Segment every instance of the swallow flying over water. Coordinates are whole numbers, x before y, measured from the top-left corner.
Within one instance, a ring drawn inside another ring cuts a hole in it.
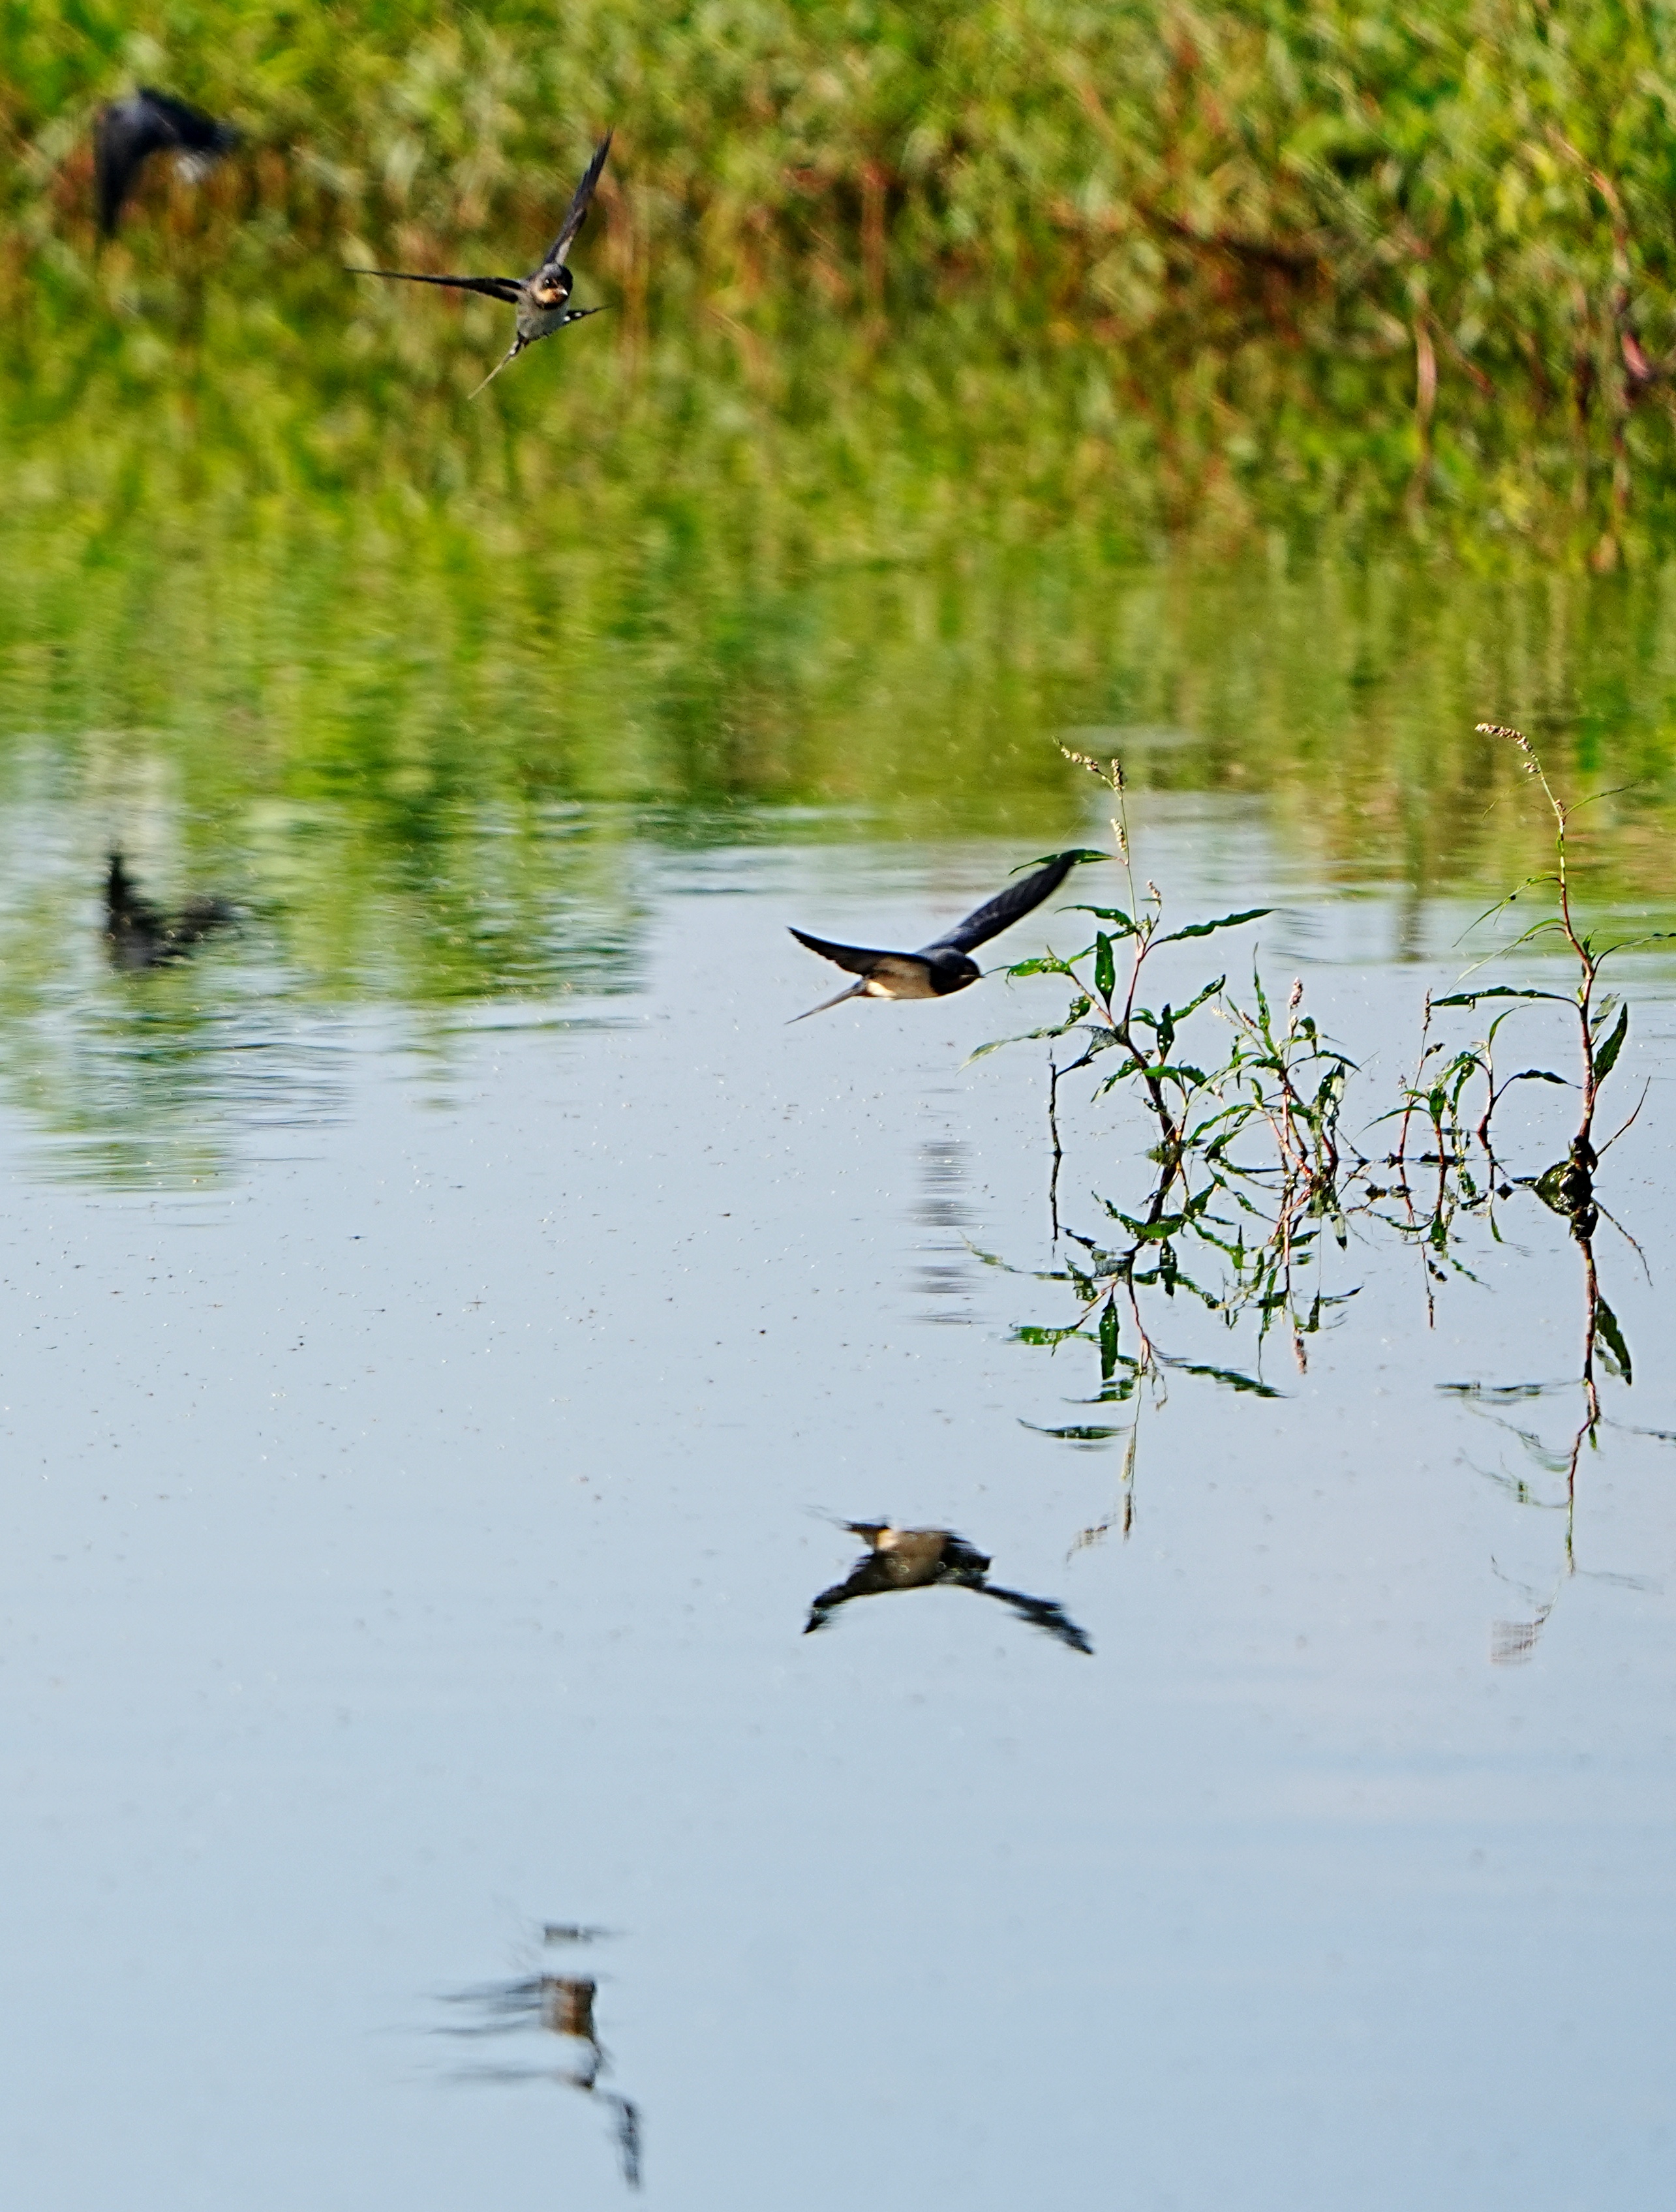
[[[997,895],[932,943],[911,953],[851,946],[823,940],[793,927],[790,933],[806,947],[862,979],[848,989],[792,1018],[799,1021],[858,996],[892,999],[926,999],[950,994],[979,980],[982,972],[969,954],[1029,912],[1056,890],[1078,860],[1104,859],[1106,854],[1078,849],[1056,854],[1035,872]]]
[[[601,311],[599,307],[572,308],[568,305],[574,281],[564,258],[584,222],[615,135],[609,132],[598,145],[574,193],[559,233],[537,268],[526,277],[433,275],[355,267],[346,272],[370,275],[395,281],[409,281],[475,292],[500,301],[516,308],[516,333],[512,347],[471,396],[475,398],[518,355],[541,338],[576,320]]]
[[[154,152],[174,151],[186,168],[200,173],[238,143],[238,130],[167,94],[143,86],[126,99],[105,107],[96,119],[94,136],[96,194],[100,231],[107,238],[115,234],[123,209],[145,162]]]

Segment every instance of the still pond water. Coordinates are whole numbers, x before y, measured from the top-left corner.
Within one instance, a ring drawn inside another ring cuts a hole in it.
[[[885,805],[847,787],[836,705],[788,787],[601,793],[550,764],[530,786],[434,795],[431,753],[343,779],[234,720],[210,759],[204,722],[39,690],[26,640],[9,664],[0,849],[0,1154],[4,1154],[4,1897],[9,2198],[35,2212],[611,2203],[739,2208],[1116,2206],[1284,2212],[1667,2206],[1676,2188],[1676,1393],[1665,1347],[1676,1127],[1676,962],[1628,963],[1630,1036],[1594,1241],[1635,1382],[1604,1380],[1606,1419],[1567,1508],[1585,1287],[1576,1244],[1528,1188],[1465,1223],[1437,1276],[1371,1219],[1322,1244],[1327,1321],[1299,1367],[1286,1333],[1232,1328],[1189,1301],[1154,1302],[1169,1389],[1093,1412],[1099,1349],[1035,1340],[1078,1318],[1054,1240],[1039,1045],[971,1063],[978,1044],[1052,1018],[1052,982],[988,981],[944,1002],[848,1007],[788,1029],[835,979],[786,933],[915,945],[1020,861],[1106,833],[1094,787],[1057,773],[1056,735],[1135,765],[1139,866],[1181,917],[1272,905],[1223,964],[1296,976],[1324,1022],[1363,1064],[1365,1121],[1412,1064],[1425,988],[1448,989],[1472,957],[1458,942],[1486,898],[1540,852],[1540,820],[1464,737],[1475,710],[1510,714],[1533,695],[1582,784],[1610,782],[1630,747],[1601,896],[1627,928],[1667,921],[1665,629],[1624,617],[1606,650],[1542,629],[1522,702],[1438,644],[1436,616],[1367,617],[1350,647],[1293,604],[1138,578],[1111,618],[1117,644],[1091,673],[1023,688],[1011,754]],[[956,1530],[1038,1605],[917,1589],[838,1610],[803,1632],[859,1553],[843,1523]],[[1067,1086],[1060,1205],[1090,1235],[1145,1185],[1144,1130]],[[101,891],[113,843],[159,904],[228,902],[188,958],[113,961]],[[1514,1094],[1505,1138],[1520,1173],[1563,1152],[1567,1095]],[[1084,926],[1048,908],[1004,944],[1072,949]],[[869,744],[890,719],[875,692],[850,696]]]

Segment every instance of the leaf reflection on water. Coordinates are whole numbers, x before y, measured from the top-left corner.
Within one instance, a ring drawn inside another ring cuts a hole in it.
[[[1574,1144],[1569,1157],[1526,1184],[1545,1206],[1567,1220],[1582,1261],[1584,1304],[1582,1353],[1576,1381],[1558,1385],[1523,1385],[1486,1393],[1478,1385],[1444,1386],[1514,1437],[1545,1475],[1563,1478],[1564,1492],[1559,1500],[1544,1500],[1524,1481],[1501,1470],[1484,1470],[1511,1492],[1517,1504],[1561,1510],[1564,1532],[1561,1563],[1545,1597],[1529,1589],[1521,1591],[1532,1610],[1529,1619],[1498,1619],[1491,1624],[1490,1655],[1492,1664],[1521,1664],[1530,1657],[1567,1582],[1579,1577],[1644,1593],[1656,1593],[1661,1586],[1650,1578],[1579,1567],[1576,1547],[1577,1474],[1582,1450],[1599,1449],[1599,1432],[1606,1421],[1600,1395],[1596,1362],[1627,1389],[1633,1382],[1633,1363],[1621,1327],[1600,1291],[1594,1243],[1601,1212],[1593,1182],[1594,1155],[1585,1139]],[[1493,1410],[1495,1400],[1546,1397],[1558,1389],[1582,1394],[1581,1418],[1558,1448],[1548,1445],[1538,1431],[1521,1426]],[[1623,1232],[1643,1262],[1639,1247]]]
[[[1023,961],[1011,973],[1063,976],[1072,995],[1064,1020],[1028,1036],[1049,1038],[1048,1204],[1054,1248],[1064,1264],[1035,1278],[1068,1283],[1081,1310],[1069,1324],[1019,1326],[1014,1340],[1057,1351],[1079,1340],[1098,1349],[1102,1405],[1128,1404],[1126,1424],[1022,1425],[1083,1449],[1126,1439],[1118,1495],[1104,1516],[1075,1536],[1072,1553],[1135,1524],[1135,1467],[1143,1414],[1165,1402],[1171,1373],[1213,1380],[1250,1397],[1278,1396],[1260,1371],[1264,1346],[1276,1325],[1287,1332],[1298,1374],[1308,1372],[1307,1341],[1359,1288],[1326,1291],[1327,1230],[1340,1252],[1394,1237],[1418,1258],[1427,1331],[1436,1328],[1437,1285],[1482,1281],[1458,1249],[1468,1224],[1503,1243],[1497,1208],[1525,1191],[1566,1223],[1584,1266],[1584,1319],[1579,1376],[1581,1417],[1562,1446],[1493,1414],[1549,1478],[1564,1479],[1564,1558],[1552,1595],[1527,1594],[1533,1617],[1495,1623],[1491,1656],[1498,1664],[1528,1657],[1566,1580],[1582,1571],[1576,1558],[1576,1476],[1584,1446],[1597,1449],[1603,1417],[1599,1373],[1629,1389],[1634,1369],[1627,1338],[1600,1286],[1594,1239],[1604,1217],[1647,1265],[1639,1243],[1600,1204],[1594,1181],[1600,1157],[1633,1127],[1649,1093],[1597,1151],[1594,1130],[1601,1093],[1630,1032],[1629,1003],[1598,989],[1605,961],[1664,938],[1657,932],[1603,945],[1584,930],[1576,908],[1575,804],[1561,798],[1527,735],[1514,728],[1480,721],[1478,732],[1514,744],[1552,814],[1554,867],[1520,887],[1551,886],[1555,908],[1499,951],[1513,954],[1537,941],[1565,950],[1575,975],[1570,990],[1497,984],[1426,996],[1413,1077],[1398,1081],[1400,1101],[1361,1133],[1396,1123],[1395,1149],[1380,1164],[1363,1153],[1345,1127],[1345,1097],[1363,1070],[1303,1012],[1303,981],[1294,981],[1281,1015],[1253,964],[1249,1003],[1241,1003],[1219,974],[1180,1006],[1145,1007],[1138,995],[1155,946],[1247,925],[1272,910],[1252,908],[1163,933],[1163,896],[1151,880],[1137,893],[1122,763],[1066,754],[1111,792],[1115,855],[1127,873],[1130,910],[1082,908],[1110,927],[1079,953]],[[1108,1243],[1061,1221],[1060,1083],[1115,1048],[1122,1063],[1095,1085],[1096,1100],[1124,1090],[1154,1134],[1151,1189],[1124,1206],[1097,1192],[1093,1200],[1126,1236]],[[1580,1053],[1580,1116],[1565,1157],[1536,1175],[1513,1176],[1497,1156],[1492,1127],[1499,1103],[1516,1085],[1536,1081],[1573,1088],[1552,1071],[1529,1067],[1497,1081],[1495,1040],[1512,1012],[1534,1005],[1570,1010]],[[1254,1328],[1257,1373],[1166,1353],[1154,1336],[1163,1320],[1144,1292],[1201,1307],[1230,1328]],[[1195,1066],[1178,1048],[1181,1025],[1211,1011],[1233,1031],[1232,1054]],[[1477,1011],[1483,1001],[1511,1001],[1478,1041],[1456,1044],[1433,1026],[1442,1011]],[[1545,1504],[1525,1479],[1484,1469],[1521,1504]],[[1054,1047],[1067,1035],[1085,1040],[1078,1058],[1061,1063]],[[1624,1587],[1647,1588],[1637,1577],[1595,1573]],[[1539,1395],[1548,1386],[1514,1385],[1512,1395]]]
[[[1562,1558],[1551,1590],[1522,1589],[1529,1615],[1492,1624],[1490,1655],[1493,1664],[1519,1663],[1531,1656],[1566,1581],[1580,1577],[1643,1592],[1657,1586],[1643,1577],[1579,1566],[1576,1551],[1578,1475],[1585,1449],[1596,1449],[1608,1419],[1600,1398],[1601,1373],[1626,1389],[1634,1381],[1631,1352],[1619,1322],[1601,1291],[1594,1242],[1603,1214],[1594,1188],[1592,1161],[1575,1149],[1545,1172],[1499,1185],[1474,1185],[1463,1152],[1440,1162],[1438,1184],[1423,1206],[1405,1178],[1388,1189],[1364,1185],[1359,1199],[1334,1193],[1331,1209],[1363,1248],[1390,1235],[1424,1253],[1427,1325],[1433,1322],[1433,1278],[1448,1280],[1440,1260],[1464,1279],[1479,1283],[1453,1249],[1466,1224],[1481,1220],[1497,1239],[1497,1206],[1526,1193],[1566,1222],[1582,1266],[1583,1312],[1578,1371],[1571,1379],[1498,1384],[1467,1381],[1436,1386],[1515,1440],[1527,1461],[1559,1494],[1504,1468],[1476,1469],[1522,1504],[1562,1515]],[[1203,1209],[1182,1208],[1161,1244],[1139,1236],[1126,1247],[1109,1250],[1069,1230],[1061,1237],[1079,1249],[1059,1272],[1013,1269],[993,1254],[980,1255],[990,1266],[1069,1285],[1082,1310],[1067,1326],[1017,1326],[1013,1340],[1054,1351],[1079,1341],[1098,1352],[1102,1388],[1091,1404],[1128,1405],[1131,1417],[1120,1425],[1020,1423],[1033,1432],[1087,1450],[1123,1439],[1121,1471],[1113,1505],[1072,1539],[1072,1553],[1098,1542],[1115,1527],[1126,1540],[1134,1529],[1136,1461],[1143,1416],[1166,1407],[1169,1378],[1178,1376],[1217,1382],[1247,1397],[1274,1399],[1283,1395],[1256,1374],[1174,1355],[1163,1350],[1141,1293],[1162,1295],[1167,1306],[1184,1289],[1229,1327],[1252,1327],[1259,1364],[1268,1332],[1278,1322],[1290,1330],[1302,1371],[1302,1338],[1321,1328],[1327,1309],[1347,1304],[1355,1291],[1292,1297],[1290,1272],[1301,1240],[1292,1230],[1303,1212],[1296,1194],[1282,1193],[1269,1212],[1268,1255],[1244,1243],[1231,1248],[1217,1234],[1217,1218]],[[1510,1407],[1580,1394],[1576,1419],[1557,1443],[1509,1415]],[[1222,1267],[1188,1277],[1177,1248],[1185,1244]],[[1156,1217],[1159,1193],[1175,1166],[1162,1170],[1151,1210]],[[1291,1248],[1282,1267],[1273,1258],[1289,1237]],[[1658,1441],[1673,1441],[1659,1431],[1635,1430]],[[1137,1349],[1122,1349],[1122,1323]],[[1379,1203],[1390,1197],[1400,1201],[1394,1212]]]

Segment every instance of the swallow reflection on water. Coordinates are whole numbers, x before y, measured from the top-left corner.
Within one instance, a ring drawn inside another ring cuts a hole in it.
[[[932,943],[912,953],[865,948],[823,940],[794,927],[790,931],[800,944],[862,979],[847,990],[792,1018],[798,1021],[857,997],[921,1000],[944,996],[962,989],[979,980],[982,971],[969,956],[975,948],[996,936],[1050,896],[1079,860],[1102,859],[1108,856],[1079,849],[1055,855],[1035,872],[1002,891]]]
[[[493,298],[516,308],[516,334],[510,349],[471,395],[474,398],[517,356],[538,340],[574,322],[601,311],[599,307],[572,308],[568,305],[574,282],[564,257],[585,221],[614,137],[610,131],[598,147],[575,191],[560,231],[538,267],[526,277],[434,275],[353,267],[347,273],[366,274],[393,281],[410,281],[474,292]]]
[[[938,1585],[962,1588],[1000,1601],[1022,1618],[1078,1651],[1090,1656],[1094,1648],[1085,1632],[1066,1615],[1059,1603],[991,1583],[987,1578],[991,1560],[952,1531],[938,1528],[899,1528],[888,1522],[846,1522],[839,1524],[864,1540],[869,1548],[843,1582],[822,1591],[813,1601],[805,1634],[823,1628],[838,1607],[862,1597]]]
[[[460,2071],[461,2080],[495,2085],[544,2080],[590,2096],[610,2112],[622,2179],[632,2190],[640,2188],[641,2177],[641,2112],[635,2101],[601,2085],[610,2062],[599,2038],[593,2014],[598,1984],[593,1978],[539,1972],[513,1981],[484,1985],[454,1993],[449,2002],[470,2008],[478,2016],[469,2024],[444,2031],[465,2039],[498,2037],[532,2027],[560,2039],[569,2063],[559,2066],[476,2063]],[[588,1942],[608,1931],[557,1923],[543,1930],[543,1943]]]
[[[106,930],[113,964],[124,969],[138,969],[169,964],[185,959],[191,950],[214,932],[230,926],[236,918],[234,908],[217,898],[191,900],[174,914],[167,913],[143,897],[128,873],[119,851],[110,854],[106,888]]]
[[[96,120],[94,136],[96,196],[100,231],[107,238],[115,235],[123,209],[147,160],[155,153],[173,151],[189,174],[200,174],[239,143],[237,128],[218,120],[177,98],[151,88],[141,88],[133,94],[103,109]]]

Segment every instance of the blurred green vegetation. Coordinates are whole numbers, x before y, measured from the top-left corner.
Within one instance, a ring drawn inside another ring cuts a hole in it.
[[[524,532],[614,538],[662,510],[767,559],[914,558],[974,524],[1025,537],[1072,517],[1109,548],[1150,549],[1171,532],[1224,544],[1271,527],[1363,537],[1394,519],[1477,555],[1510,543],[1606,566],[1658,540],[1672,521],[1670,359],[1676,358],[1675,9],[1618,0],[1418,0],[1400,10],[1327,0],[1253,0],[1208,9],[1166,0],[499,0],[474,10],[376,0],[308,7],[290,0],[0,0],[2,492],[49,506],[64,528],[239,526],[261,502],[374,491],[401,509],[444,498]],[[464,398],[501,348],[503,310],[344,277],[344,261],[521,270],[545,242],[594,136],[618,131],[598,212],[577,253],[580,295],[615,311],[520,363],[473,408]],[[156,164],[116,246],[94,250],[88,131],[97,106],[139,81],[163,83],[242,125],[245,150],[196,187]]]

